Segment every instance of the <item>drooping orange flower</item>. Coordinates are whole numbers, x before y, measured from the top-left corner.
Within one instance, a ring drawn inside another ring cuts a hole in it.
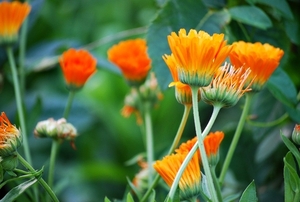
[[[242,95],[246,92],[250,91],[250,83],[246,86],[245,84],[249,75],[251,71],[248,67],[245,71],[243,67],[235,68],[228,63],[223,66],[219,68],[209,86],[201,88],[201,94],[203,101],[209,104],[214,105],[218,105],[222,107],[230,107],[235,105],[239,100]]]
[[[265,83],[269,78],[274,71],[278,66],[281,59],[284,53],[284,51],[279,48],[275,48],[275,47],[267,43],[263,44],[259,42],[253,43],[249,43],[242,41],[233,43],[233,49],[229,55],[231,63],[236,67],[240,67],[243,66],[252,70],[247,80],[248,84],[253,80],[252,86],[251,87],[253,91],[260,91]]]
[[[4,157],[9,156],[14,152],[16,151],[16,147],[17,148],[21,145],[22,137],[20,131],[13,125],[12,125],[4,112],[2,112],[0,118],[0,157]]]
[[[210,157],[212,155],[217,155],[217,153],[219,149],[220,144],[222,141],[224,137],[224,133],[220,131],[215,131],[217,132],[212,132],[205,137],[204,142],[205,150],[208,157]]]
[[[16,41],[18,37],[18,32],[21,26],[25,19],[28,15],[31,9],[31,6],[27,3],[23,3],[16,1],[10,2],[2,1],[4,2],[0,2],[0,44],[8,44],[12,43]]]
[[[87,51],[82,49],[78,50],[71,48],[63,53],[59,61],[64,75],[64,77],[70,89],[78,89],[82,87],[90,76],[96,72],[96,68],[97,60]]]
[[[168,41],[171,51],[175,58],[177,71],[178,71],[179,79],[182,83],[188,84],[192,86],[197,86],[201,87],[206,86],[210,83],[213,77],[215,72],[221,65],[225,60],[231,50],[231,45],[226,45],[226,41],[224,39],[224,34],[214,34],[211,36],[207,33],[203,31],[198,31],[191,29],[187,35],[185,28],[180,30],[177,35],[174,31],[168,37]]]
[[[192,105],[192,94],[191,87],[187,84],[185,84],[179,81],[177,68],[176,67],[176,62],[173,54],[169,55],[164,55],[163,58],[169,69],[173,78],[173,82],[170,83],[169,87],[174,86],[175,86],[175,96],[177,101],[182,104],[187,105]],[[200,96],[198,96],[199,102],[200,100]]]
[[[145,39],[133,39],[129,40],[123,41],[111,47],[108,51],[108,60],[115,64],[122,72],[125,78],[129,81],[135,83],[142,83],[146,77],[151,67],[151,60],[147,53],[147,47]]]
[[[179,193],[180,199],[184,200],[188,200],[197,196],[201,193],[201,176],[200,163],[198,155],[194,155],[190,161],[185,169],[179,182],[179,187],[180,191]],[[156,161],[153,166],[154,168],[160,175],[169,187],[171,187],[174,180],[179,169],[182,164],[188,153],[186,152],[184,153],[179,153],[173,154],[166,156],[161,160]]]

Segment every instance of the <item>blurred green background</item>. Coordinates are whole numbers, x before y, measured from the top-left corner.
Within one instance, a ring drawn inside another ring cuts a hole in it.
[[[65,50],[71,47],[87,47],[98,60],[98,71],[88,81],[82,90],[76,94],[70,115],[69,122],[76,126],[79,135],[75,142],[76,150],[67,142],[63,143],[60,149],[55,170],[55,190],[62,202],[94,202],[103,201],[105,196],[111,199],[122,199],[127,187],[126,176],[131,180],[140,169],[137,165],[126,165],[125,162],[137,155],[144,152],[145,148],[139,127],[134,116],[127,119],[121,116],[120,112],[124,104],[124,98],[130,89],[116,67],[109,63],[106,59],[106,52],[109,47],[118,42],[129,38],[146,37],[146,32],[148,27],[158,14],[158,10],[163,6],[164,1],[144,0],[63,0],[31,0],[32,11],[29,17],[26,62],[26,87],[25,104],[30,147],[35,168],[40,168],[44,165],[48,166],[51,144],[51,140],[33,137],[33,131],[37,122],[52,117],[57,120],[62,117],[68,94],[62,74],[56,58]],[[297,118],[289,118],[279,125],[267,128],[258,127],[250,123],[247,124],[231,165],[232,175],[228,176],[226,189],[228,193],[241,191],[255,178],[260,201],[283,201],[283,158],[287,151],[279,136],[280,130],[290,134]],[[183,113],[183,106],[177,103],[174,97],[174,88],[168,89],[164,82],[160,82],[165,97],[154,110],[152,115],[154,128],[155,155],[156,159],[160,159],[162,154],[172,142]],[[8,63],[4,49],[0,48],[0,111],[4,111],[12,122],[19,126],[16,110],[16,106]],[[287,108],[266,89],[256,95],[256,101],[252,107],[251,115],[258,117],[256,121],[271,121],[276,119],[286,112]],[[234,107],[222,110],[212,131],[223,130],[226,136],[221,148],[221,164],[223,160],[239,118],[244,100],[243,99]],[[284,37],[285,41],[277,41],[277,35],[275,41],[290,51],[285,60],[285,70],[293,83],[296,91],[300,90],[299,47],[299,42],[291,42]],[[201,124],[205,126],[213,108],[200,102],[200,108]],[[195,136],[192,116],[190,117],[183,135],[182,142]],[[225,5],[246,4],[252,1],[225,1],[211,1],[221,2]],[[295,5],[299,5],[299,1],[288,1],[295,15]],[[233,21],[230,25],[232,30],[237,29],[238,24]],[[272,35],[276,35],[277,31],[274,27],[268,29]],[[159,44],[152,43],[152,49],[159,48]],[[14,55],[18,56],[18,47],[16,46]],[[1,190],[8,190],[13,184],[5,187]],[[264,4],[258,4],[263,8],[269,10]],[[294,16],[298,23],[300,14]],[[297,30],[299,35],[299,24],[295,24]],[[207,7],[209,1],[203,1]],[[152,32],[154,41],[156,34]],[[178,1],[173,1],[175,6]],[[19,148],[20,153],[24,152]]]

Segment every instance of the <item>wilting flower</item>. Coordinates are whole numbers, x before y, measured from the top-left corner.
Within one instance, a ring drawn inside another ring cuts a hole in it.
[[[244,85],[250,73],[251,72],[249,68],[244,71],[243,67],[235,68],[228,63],[218,69],[214,77],[209,86],[201,88],[201,94],[203,101],[207,103],[212,105],[216,105],[224,107],[230,107],[236,104],[242,95],[246,92],[250,91],[250,84],[247,86]]]
[[[87,51],[82,49],[78,50],[71,48],[63,53],[59,61],[67,84],[70,89],[75,90],[80,89],[91,75],[96,72],[96,66],[97,62],[95,58]]]
[[[17,149],[21,144],[22,140],[22,136],[19,130],[13,125],[12,125],[4,112],[2,112],[0,118],[0,157],[6,157],[12,155]]]
[[[220,144],[222,141],[224,137],[224,133],[220,131],[215,131],[217,132],[212,132],[205,137],[204,142],[205,149],[208,160],[211,166],[216,166],[219,160],[219,148]]]
[[[121,111],[121,114],[125,117],[127,118],[133,114],[137,115],[136,116],[138,126],[139,125],[143,123],[141,114],[139,110],[139,97],[138,92],[136,88],[132,88],[130,93],[125,97],[125,102],[124,106]]]
[[[22,3],[18,1],[9,2],[3,1],[4,2],[0,2],[0,44],[10,44],[18,40],[18,32],[23,22],[28,15],[31,9],[30,5],[27,3]]]
[[[108,51],[108,60],[115,64],[122,72],[125,78],[132,84],[141,84],[145,79],[151,67],[151,59],[148,57],[146,41],[143,39],[134,39],[130,40],[123,41],[111,47]]]
[[[179,182],[179,195],[181,200],[188,200],[197,197],[201,192],[201,176],[200,163],[198,155],[194,155],[190,161],[185,169]],[[171,187],[178,171],[182,164],[188,153],[187,152],[183,153],[179,153],[173,154],[166,156],[161,160],[156,161],[153,166],[154,168],[160,175],[169,187]]]
[[[246,85],[253,81],[251,87],[253,91],[260,91],[265,83],[269,78],[274,71],[278,66],[281,59],[284,53],[284,51],[279,48],[276,48],[271,45],[267,43],[263,44],[259,42],[253,43],[248,43],[240,41],[233,43],[233,49],[229,55],[231,63],[236,67],[240,67],[242,66],[246,68],[250,67],[251,72],[248,77]]]
[[[192,94],[191,87],[187,84],[185,84],[179,81],[177,68],[176,67],[176,62],[173,54],[169,55],[164,55],[163,58],[169,69],[173,78],[173,82],[170,83],[169,87],[174,86],[175,86],[175,94],[176,100],[180,103],[184,105],[192,105]],[[200,102],[200,94],[199,92],[198,99]]]
[[[49,119],[42,121],[38,122],[34,130],[34,135],[37,137],[50,137],[56,140],[67,140],[71,141],[73,147],[74,147],[73,143],[76,137],[78,136],[76,128],[71,124],[66,121],[66,119],[62,118],[58,120],[54,120],[53,118],[49,118]]]
[[[133,180],[132,179],[132,183],[135,187],[135,190],[139,193],[143,193],[144,191],[148,189],[148,183],[149,169],[148,165],[143,158],[138,159],[138,162],[137,162],[141,169],[135,176]]]
[[[224,39],[224,34],[214,34],[211,36],[207,33],[203,31],[198,31],[191,29],[188,34],[187,34],[185,29],[180,29],[178,36],[174,31],[168,37],[168,41],[171,51],[175,58],[177,71],[178,71],[179,79],[182,83],[188,84],[192,86],[196,86],[200,87],[207,86],[211,81],[216,71],[221,65],[225,60],[231,50],[231,46],[227,45]]]

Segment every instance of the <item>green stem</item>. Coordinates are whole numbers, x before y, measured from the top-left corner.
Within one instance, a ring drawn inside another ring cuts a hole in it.
[[[284,121],[289,117],[288,113],[283,114],[281,117],[280,117],[277,119],[273,121],[267,122],[256,122],[249,120],[248,119],[247,123],[253,126],[260,127],[271,127],[279,124]]]
[[[54,176],[55,162],[59,147],[59,141],[57,140],[53,140],[52,142],[50,158],[49,168],[48,177],[48,183],[49,187],[53,187]]]
[[[221,185],[222,185],[224,181],[225,175],[228,169],[233,156],[235,150],[239,139],[243,128],[249,111],[253,96],[253,93],[245,93],[246,99],[243,111],[241,116],[236,130],[234,135],[230,146],[226,157],[223,165],[219,179]]]
[[[38,181],[43,187],[52,199],[55,202],[59,202],[59,201],[55,194],[52,190],[44,180],[44,179],[40,177],[36,179],[38,180]],[[33,169],[33,168],[21,155],[17,153],[19,161],[20,161],[23,166],[33,173],[37,172]]]
[[[12,73],[16,101],[18,112],[21,129],[23,141],[23,145],[25,157],[27,161],[31,164],[32,164],[30,152],[28,142],[27,131],[25,121],[24,113],[21,96],[20,86],[18,78],[17,71],[14,58],[13,55],[13,51],[11,46],[9,46],[6,51],[7,51],[9,61]]]
[[[69,94],[66,106],[64,112],[63,116],[66,120],[68,118],[71,108],[73,100],[75,95],[75,91],[71,90],[70,89]]]
[[[182,117],[181,122],[178,129],[175,137],[173,142],[167,155],[170,155],[178,145],[182,135],[184,129],[189,115],[191,109],[191,105],[184,105],[184,113]]]
[[[190,105],[185,105],[184,112],[180,125],[178,129],[172,145],[167,155],[170,155],[174,150],[177,146],[180,140],[184,129],[186,124],[191,107]],[[149,187],[147,191],[144,195],[140,202],[142,202],[146,201],[152,192],[152,190],[157,184],[160,178],[160,175],[158,174],[156,174],[154,179],[152,183]]]
[[[220,184],[215,172],[215,165],[213,168],[211,165],[210,169],[212,174],[213,181],[216,188],[217,195],[219,202],[222,202],[223,200],[221,193],[221,191]]]
[[[212,176],[210,171],[209,164],[206,153],[203,140],[201,128],[201,124],[198,109],[198,93],[199,87],[195,86],[193,86],[191,87],[192,91],[192,96],[193,110],[194,118],[196,133],[198,140],[198,145],[200,152],[202,163],[207,180],[208,184],[208,186],[211,196],[212,201],[217,202],[218,202],[218,197],[217,199],[216,191],[214,187]]]
[[[153,138],[152,123],[150,110],[151,108],[151,104],[150,102],[146,102],[144,106],[145,127],[146,137],[146,145],[147,161],[149,174],[148,175],[148,184],[151,184],[153,180],[153,169],[152,165],[154,160],[153,141]]]

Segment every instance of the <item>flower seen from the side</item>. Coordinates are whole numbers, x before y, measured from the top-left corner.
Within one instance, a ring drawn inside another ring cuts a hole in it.
[[[201,177],[200,162],[198,157],[199,156],[195,154],[190,161],[185,169],[179,182],[179,196],[181,200],[189,200],[194,198],[198,196],[201,192]],[[169,187],[171,187],[174,180],[179,169],[182,164],[188,153],[186,152],[184,153],[179,153],[173,154],[166,156],[161,160],[156,161],[154,164],[154,168],[159,174]]]
[[[231,49],[231,45],[226,45],[226,41],[224,39],[224,34],[214,34],[211,36],[207,33],[203,31],[198,31],[191,29],[188,34],[185,29],[180,29],[178,35],[173,31],[168,37],[168,41],[171,51],[174,56],[178,73],[179,79],[182,83],[188,84],[191,86],[196,86],[201,87],[209,85],[216,71],[226,59]]]
[[[250,68],[251,72],[248,77],[246,85],[252,82],[251,89],[252,87],[252,91],[260,91],[266,82],[278,66],[283,55],[284,51],[279,48],[275,48],[275,47],[267,43],[263,44],[259,42],[253,43],[248,43],[243,41],[239,41],[232,44],[233,48],[229,56],[232,65],[236,67],[240,67],[242,66],[246,68]]]
[[[71,90],[77,90],[81,88],[86,82],[90,76],[96,72],[96,68],[97,60],[86,50],[81,49],[77,50],[72,48],[63,53],[59,60],[62,71],[66,82],[68,86]]]
[[[217,132],[212,132],[207,135],[204,140],[204,143],[206,154],[208,158],[208,160],[211,166],[216,166],[219,160],[219,147],[224,137],[224,133],[220,131],[215,131]]]
[[[31,8],[31,6],[27,3],[22,3],[18,1],[9,2],[5,1],[1,1],[3,2],[0,2],[0,44],[10,44],[18,40],[18,33],[21,26],[24,21],[30,12]]]
[[[163,58],[169,69],[173,78],[173,82],[170,83],[169,87],[174,86],[175,88],[175,94],[176,100],[180,103],[184,105],[192,105],[192,96],[191,87],[187,84],[185,84],[179,81],[177,68],[176,67],[176,62],[173,54],[169,55],[164,55]],[[198,98],[199,102],[200,100],[200,92]]]
[[[296,124],[292,133],[292,139],[296,144],[300,145],[300,124]]]
[[[209,86],[201,88],[201,94],[203,101],[207,103],[215,106],[228,107],[234,106],[238,101],[242,95],[246,92],[250,91],[250,83],[246,87],[245,83],[251,71],[248,67],[245,71],[243,67],[235,68],[228,63],[218,69],[214,77]]]
[[[108,60],[115,64],[119,68],[126,79],[131,84],[137,84],[139,85],[144,82],[145,78],[146,78],[151,67],[151,60],[147,53],[147,47],[146,40],[138,38],[139,39],[133,39],[122,41],[115,45],[110,48],[107,53],[108,55]]]
[[[12,125],[4,112],[2,112],[0,116],[0,157],[6,157],[12,155],[22,143],[22,137],[21,132],[15,127],[17,126]]]

